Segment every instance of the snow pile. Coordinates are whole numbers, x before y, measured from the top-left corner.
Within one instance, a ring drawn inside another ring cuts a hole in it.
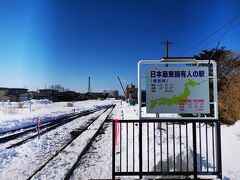
[[[27,107],[31,104],[32,105],[45,105],[53,103],[53,102],[47,99],[42,99],[38,100],[36,99],[32,99],[30,100],[18,102],[0,102],[0,107],[17,107],[21,106],[23,107]]]
[[[50,104],[53,102],[47,99],[41,99],[39,100],[33,99],[30,100],[21,102],[27,105],[31,104],[29,103],[34,104]]]

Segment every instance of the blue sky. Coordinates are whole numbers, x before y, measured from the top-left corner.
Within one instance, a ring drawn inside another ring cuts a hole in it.
[[[87,91],[88,76],[92,77],[92,91],[101,91],[105,89],[121,89],[116,76],[122,79],[124,85],[132,83],[137,84],[137,62],[142,59],[159,59],[165,55],[165,50],[161,42],[167,39],[176,43],[169,47],[169,56],[191,56],[197,54],[201,49],[214,48],[226,28],[221,31],[213,37],[196,48],[188,51],[192,47],[234,17],[240,13],[240,0],[201,0],[197,1],[183,0],[125,0],[121,1],[113,0],[74,0],[28,0],[10,0],[0,0],[0,59],[1,63],[0,78],[0,87],[26,87],[33,90],[54,84],[60,84],[67,88],[80,92]],[[227,33],[221,41],[220,46],[225,46],[229,49],[239,51],[240,33],[240,25]],[[240,23],[240,17],[234,23]]]

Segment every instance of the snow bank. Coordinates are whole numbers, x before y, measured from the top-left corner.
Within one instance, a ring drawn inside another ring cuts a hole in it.
[[[39,100],[33,99],[31,100],[20,102],[26,105],[31,104],[29,103],[34,104],[50,104],[53,102],[47,99],[41,99]]]
[[[19,105],[23,105],[21,106],[25,107],[31,104],[32,105],[43,105],[50,104],[53,102],[47,99],[42,99],[38,100],[36,99],[32,99],[30,100],[19,102],[0,102],[0,107],[18,107]]]

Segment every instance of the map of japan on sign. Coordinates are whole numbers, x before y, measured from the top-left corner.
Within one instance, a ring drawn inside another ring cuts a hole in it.
[[[209,86],[208,67],[193,67],[176,67],[152,68],[148,69],[147,74],[146,93],[147,113],[180,113],[184,114],[199,113],[210,113],[209,96]]]

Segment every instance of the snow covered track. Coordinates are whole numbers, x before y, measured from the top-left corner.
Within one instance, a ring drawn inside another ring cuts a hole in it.
[[[104,123],[105,122],[115,106],[116,105],[114,105],[110,107],[96,118],[89,123],[88,125],[83,128],[77,129],[74,133],[74,138],[70,141],[64,146],[54,155],[45,163],[40,167],[31,175],[26,179],[69,179],[69,178],[74,170],[78,162],[81,158],[86,152],[91,145],[92,142],[98,134]]]
[[[36,138],[38,136],[36,127],[32,127],[34,128],[23,129],[25,130],[19,132],[4,136],[0,138],[0,143],[4,143],[8,142],[12,140],[19,139],[20,137],[20,140],[9,145],[7,145],[6,149],[7,149],[18,146],[30,139]],[[88,115],[106,108],[108,108],[108,106],[106,107],[98,108],[91,110],[89,110],[72,115],[62,118],[60,118],[52,122],[44,123],[41,127],[40,135],[41,135],[50,131],[60,126],[70,122],[80,117]]]
[[[6,134],[12,134],[6,137],[8,137],[16,135],[15,136],[21,135],[21,133],[32,132],[32,131],[36,131],[36,124],[34,125],[28,126],[10,130],[2,133],[0,133],[1,136],[3,136],[1,139],[4,139],[5,136],[4,136]],[[63,117],[58,118],[51,122],[48,122],[42,123],[42,127],[43,127],[54,124],[55,123],[57,123],[65,119],[70,118],[82,113],[86,113],[86,111],[82,111],[84,112],[79,112],[81,113],[67,115]],[[0,140],[0,142],[4,142],[4,140]],[[22,130],[24,131],[21,131]]]

